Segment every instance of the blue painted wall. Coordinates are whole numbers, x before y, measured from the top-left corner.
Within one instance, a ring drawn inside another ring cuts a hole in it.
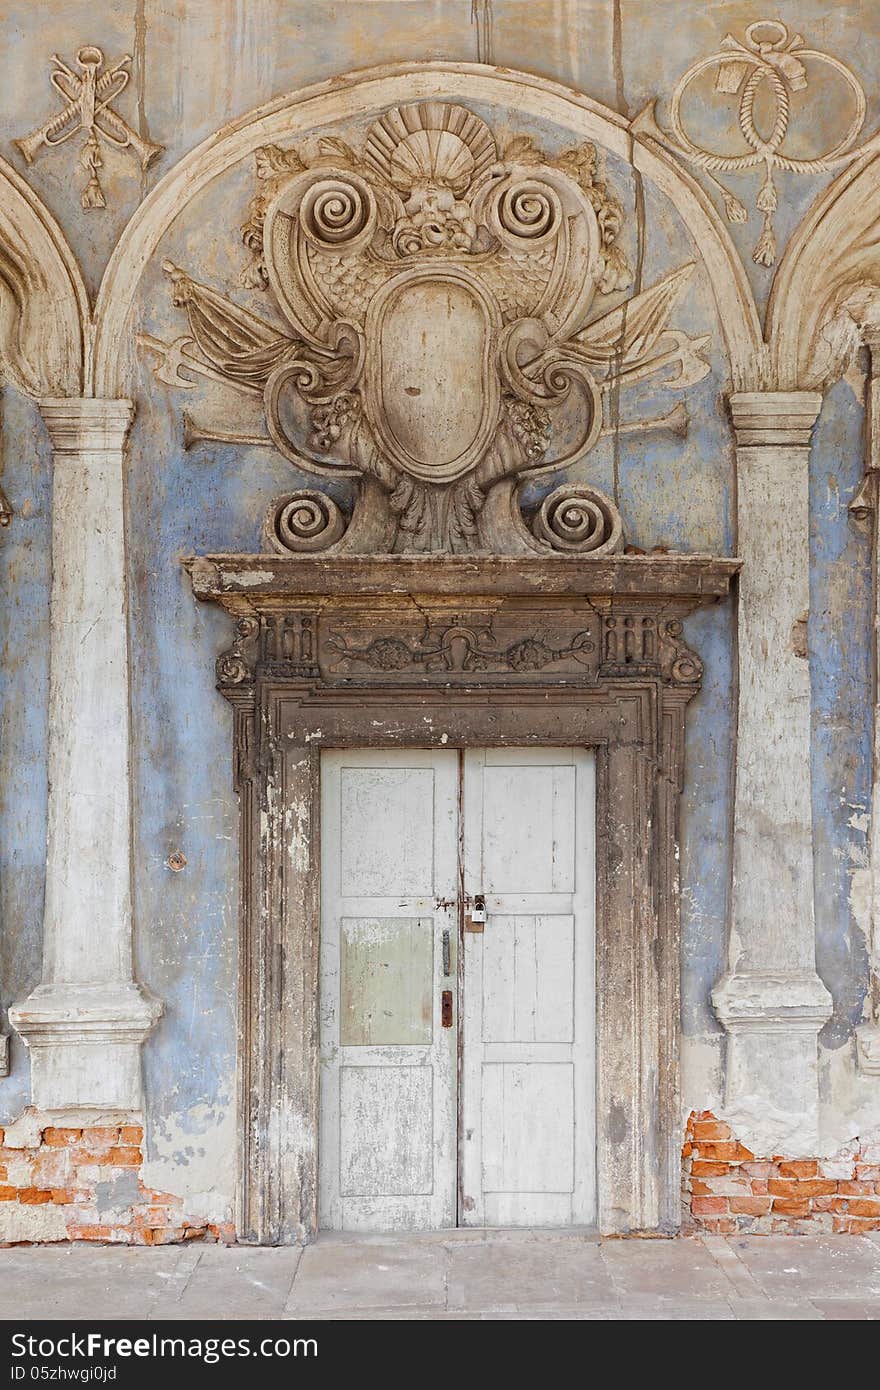
[[[132,346],[136,330],[170,339],[184,329],[158,265],[164,255],[266,314],[266,301],[234,289],[246,258],[236,233],[253,188],[250,167],[241,166],[207,189],[174,224],[144,278],[130,332],[138,411],[128,468],[135,844],[136,955],[139,978],[167,1003],[165,1017],[145,1048],[152,1146],[188,1163],[211,1146],[233,1098],[235,1037],[236,804],[231,785],[231,714],[213,687],[213,658],[227,644],[227,620],[212,608],[195,605],[180,560],[201,551],[258,549],[262,513],[274,494],[307,481],[270,450],[221,447],[183,452],[181,411],[217,404],[210,387],[174,391],[155,382],[149,357]],[[48,82],[49,55],[99,41],[109,58],[135,53],[131,115],[140,101],[150,131],[169,151],[143,179],[122,154],[107,159],[107,212],[82,214],[72,151],[43,154],[27,175],[65,229],[93,290],[118,236],[141,196],[180,156],[225,121],[274,96],[336,73],[386,60],[477,57],[470,0],[366,0],[362,3],[284,3],[280,0],[184,0],[33,6],[9,0],[2,22],[13,69],[0,94],[0,151],[18,163],[9,142],[54,110]],[[868,557],[865,539],[850,523],[846,507],[860,475],[861,406],[843,382],[828,396],[812,463],[811,665],[814,723],[813,791],[819,967],[836,1003],[824,1040],[830,1049],[848,1042],[866,987],[865,949],[848,903],[852,871],[865,861],[864,816],[869,783]],[[50,471],[45,435],[34,408],[8,391],[3,418],[3,484],[18,514],[0,540],[0,718],[0,985],[4,1007],[38,980],[45,834]],[[494,59],[578,86],[599,100],[635,111],[654,95],[667,93],[689,62],[759,15],[751,4],[663,4],[624,0],[615,39],[614,6],[602,0],[495,0]],[[687,440],[656,434],[605,439],[574,473],[617,495],[631,544],[734,553],[733,451],[723,403],[729,385],[710,285],[698,271],[675,313],[674,323],[692,335],[710,334],[710,375],[683,395],[691,418]],[[708,992],[723,968],[730,870],[733,614],[730,604],[690,618],[687,634],[707,665],[704,688],[690,710],[683,817],[683,994],[685,1034],[697,1038],[717,1035]],[[869,90],[868,130],[880,123],[880,109],[869,77],[880,61],[880,14],[876,7],[785,3],[774,10],[819,46],[852,57]],[[636,188],[628,168],[610,159],[609,176],[627,209],[628,250],[647,286],[696,254],[675,214],[650,185],[644,186],[644,227],[635,225]],[[623,421],[665,414],[680,398],[650,381],[622,399]],[[820,180],[782,181],[778,230],[783,239],[820,187]],[[18,1112],[28,1096],[27,1060],[16,1039],[13,1076],[0,1084],[0,1121]],[[754,215],[733,233],[763,303],[770,280],[748,257],[759,225]],[[565,131],[532,128],[550,150],[571,142]],[[515,112],[483,110],[493,124],[523,127]],[[171,851],[183,851],[188,867],[176,875],[165,864]],[[744,178],[735,188],[751,205],[757,184]]]

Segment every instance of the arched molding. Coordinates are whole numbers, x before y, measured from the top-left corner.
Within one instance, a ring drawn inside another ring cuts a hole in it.
[[[82,394],[88,378],[87,357],[90,317],[89,299],[81,272],[60,228],[35,193],[10,165],[0,158],[0,376],[33,398],[78,396]]]
[[[635,132],[621,115],[562,85],[526,73],[479,64],[430,62],[367,69],[317,84],[275,100],[224,126],[181,160],[157,185],[128,224],[106,268],[95,308],[94,393],[116,396],[128,385],[120,378],[125,358],[119,349],[142,276],[169,227],[189,202],[211,182],[264,145],[286,141],[342,120],[353,120],[398,103],[440,97],[506,107],[526,116],[551,121],[619,157],[653,182],[677,209],[705,266],[715,296],[735,390],[753,385],[761,378],[764,351],[759,317],[745,272],[715,205],[679,162],[647,134]]]
[[[767,311],[767,331],[772,376],[779,390],[813,390],[833,382],[843,371],[851,353],[861,340],[859,325],[867,299],[876,297],[880,288],[880,151],[875,149],[850,166],[822,191],[792,236],[774,281]]]

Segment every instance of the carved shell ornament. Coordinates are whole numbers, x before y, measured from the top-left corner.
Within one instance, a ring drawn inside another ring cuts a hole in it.
[[[335,136],[322,139],[315,157],[273,146],[257,153],[258,188],[242,233],[253,258],[244,281],[270,294],[289,326],[272,325],[166,261],[175,304],[187,312],[190,334],[170,345],[142,335],[141,342],[158,355],[157,375],[180,386],[192,385],[185,372],[201,374],[263,402],[266,437],[188,426],[188,439],[271,444],[293,464],[319,478],[356,478],[359,490],[351,519],[319,490],[286,495],[274,503],[264,531],[269,548],[280,551],[606,554],[623,548],[620,518],[612,501],[584,484],[557,487],[536,511],[520,507],[521,483],[544,471],[558,473],[590,450],[604,428],[603,399],[611,387],[673,366],[667,386],[686,386],[708,372],[697,342],[667,328],[670,312],[693,267],[688,264],[610,312],[595,314],[595,297],[626,290],[632,277],[621,245],[623,206],[605,182],[595,147],[586,144],[549,159],[528,136],[514,137],[502,150],[484,119],[456,103],[425,102],[393,108],[372,124],[358,152]],[[656,425],[678,426],[681,417],[673,412]]]

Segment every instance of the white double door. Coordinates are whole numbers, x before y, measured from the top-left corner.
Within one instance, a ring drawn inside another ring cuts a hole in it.
[[[595,780],[593,754],[575,749],[327,752],[322,759],[322,864],[319,1217],[322,1228],[360,1230],[436,1229],[458,1225],[588,1226],[595,1219],[594,910]]]

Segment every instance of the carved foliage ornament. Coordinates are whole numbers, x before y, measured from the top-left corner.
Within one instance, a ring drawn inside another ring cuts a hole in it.
[[[819,174],[853,161],[865,147],[854,147],[866,115],[865,93],[859,81],[846,65],[832,55],[805,46],[803,36],[791,33],[779,20],[763,20],[747,25],[742,42],[730,33],[723,38],[718,51],[693,63],[679,79],[668,104],[671,134],[661,130],[654,117],[653,102],[637,117],[632,127],[659,139],[698,168],[721,195],[730,222],[746,222],[749,213],[741,201],[713,176],[715,172],[738,174],[760,169],[764,178],[754,203],[764,220],[753,254],[755,263],[770,267],[778,254],[773,219],[779,201],[773,171],[782,170],[797,174]],[[822,154],[811,158],[795,157],[786,145],[793,125],[792,98],[814,84],[820,102],[830,96],[843,116],[837,138]],[[729,152],[707,148],[688,133],[682,104],[700,78],[714,72],[714,91],[723,98],[734,98],[729,132],[733,149]]]
[[[79,162],[88,177],[81,196],[81,206],[86,210],[106,208],[106,200],[98,173],[104,163],[102,149],[107,146],[132,151],[144,170],[165,148],[139,135],[116,111],[114,104],[129,85],[131,57],[128,53],[111,65],[106,65],[103,50],[87,44],[77,50],[75,62],[77,71],[70,67],[57,54],[51,55],[54,68],[50,75],[50,82],[63,104],[60,110],[28,135],[14,142],[29,166],[43,149],[53,149],[81,133],[84,139]]]
[[[271,549],[359,553],[432,551],[525,554],[571,551],[606,553],[622,548],[620,521],[613,503],[589,487],[558,487],[537,511],[524,516],[517,497],[520,482],[543,471],[560,471],[590,450],[603,428],[603,391],[673,365],[679,387],[706,374],[697,343],[667,329],[669,313],[693,267],[687,265],[613,311],[591,318],[595,296],[625,290],[632,276],[619,240],[624,208],[603,179],[596,149],[587,144],[548,159],[527,135],[513,138],[502,151],[485,121],[459,104],[428,102],[394,108],[371,125],[359,152],[338,138],[322,138],[316,158],[272,146],[257,153],[258,190],[242,233],[253,257],[245,283],[269,291],[293,330],[276,328],[166,261],[175,304],[187,311],[190,335],[169,348],[154,339],[141,339],[161,356],[157,373],[184,386],[183,366],[262,400],[269,441],[296,466],[324,478],[358,478],[359,496],[350,523],[331,499],[314,490],[280,498],[266,527]],[[260,438],[220,433],[201,436],[252,444]]]

